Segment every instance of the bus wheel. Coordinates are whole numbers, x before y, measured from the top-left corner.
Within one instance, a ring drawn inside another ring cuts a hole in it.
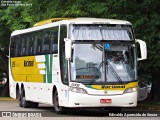
[[[26,101],[25,94],[25,93],[24,89],[22,89],[20,97],[21,97],[20,100],[22,101],[20,101],[23,107],[25,108],[29,108],[31,103],[28,101]]]
[[[57,89],[54,93],[53,98],[54,105],[54,109],[56,113],[61,114],[65,113],[64,107],[59,106],[59,102]]]
[[[19,106],[22,107],[23,107],[21,97],[21,92],[19,88],[18,93]]]

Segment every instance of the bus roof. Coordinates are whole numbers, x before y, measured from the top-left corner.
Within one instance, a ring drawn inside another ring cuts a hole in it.
[[[131,23],[127,21],[123,20],[110,19],[98,18],[78,18],[69,20],[71,23],[76,24],[127,24],[131,25]]]
[[[61,24],[118,24],[131,25],[131,23],[127,21],[123,20],[110,19],[94,18],[53,18],[51,19],[39,22],[34,25],[34,27],[20,30],[16,30],[12,32],[11,36],[14,36],[20,34],[27,33],[43,29],[52,27],[57,26]]]
[[[34,23],[34,27],[43,25],[55,22],[64,20],[68,20],[72,18],[53,18],[51,19],[50,19],[38,22],[35,24]]]

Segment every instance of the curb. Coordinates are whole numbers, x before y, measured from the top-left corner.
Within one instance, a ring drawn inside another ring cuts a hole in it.
[[[160,106],[159,105],[155,106],[151,105],[138,105],[136,108],[148,110],[160,110]]]
[[[6,101],[15,100],[17,100],[9,97],[8,97],[0,97],[0,101]]]

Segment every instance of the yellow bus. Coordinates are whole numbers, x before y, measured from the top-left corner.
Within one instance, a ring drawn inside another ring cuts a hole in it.
[[[38,107],[38,103],[46,103],[54,106],[55,111],[58,113],[64,113],[67,109],[65,108],[82,108],[89,107],[93,108],[96,107],[108,109],[111,111],[119,111],[123,107],[135,107],[137,104],[137,90],[138,86],[137,75],[137,61],[146,59],[147,57],[146,43],[144,41],[135,39],[131,22],[122,20],[118,20],[94,18],[85,18],[63,19],[58,18],[40,22],[31,28],[15,31],[11,34],[9,60],[9,79],[10,95],[11,97],[19,100],[19,106],[26,108],[29,107]],[[137,45],[139,43],[141,58],[137,58]]]

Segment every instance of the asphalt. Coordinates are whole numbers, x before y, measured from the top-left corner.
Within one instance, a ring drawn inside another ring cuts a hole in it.
[[[138,109],[144,110],[142,109],[147,110],[160,110],[160,103],[158,104],[159,103],[152,105],[144,103],[146,104],[139,103],[141,104],[138,104],[137,108],[136,106],[135,109],[139,108]],[[15,100],[15,99],[8,97],[0,97],[0,101],[6,101]]]

